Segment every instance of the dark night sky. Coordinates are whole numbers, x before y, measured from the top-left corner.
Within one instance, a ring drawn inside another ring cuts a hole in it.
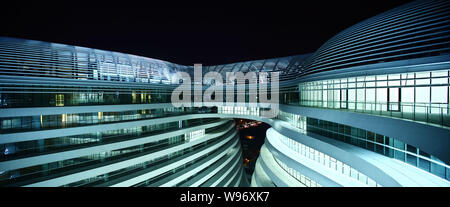
[[[128,4],[133,8],[112,3],[109,6],[74,2],[55,5],[48,4],[30,5],[12,5],[2,8],[0,19],[1,27],[1,36],[15,37],[68,44],[127,53],[164,60],[180,64],[190,65],[201,62],[205,65],[221,64],[242,61],[278,57],[314,52],[327,40],[340,31],[365,19],[400,5],[409,1],[377,0],[366,1],[312,1],[315,3],[273,1],[269,4],[230,4],[219,3],[211,4],[181,4],[177,3],[167,4]]]

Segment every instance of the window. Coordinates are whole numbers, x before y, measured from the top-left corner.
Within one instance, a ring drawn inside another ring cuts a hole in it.
[[[414,87],[403,87],[401,90],[401,99],[402,103],[406,103],[402,105],[402,111],[405,112],[413,112],[414,108]]]
[[[365,90],[363,89],[358,88],[357,91],[357,96],[356,94],[357,102],[357,110],[362,110],[364,105],[365,99]]]
[[[373,88],[369,88],[371,89],[366,89],[366,110],[372,111],[375,110],[375,89]]]
[[[349,108],[348,107],[348,89],[341,89],[340,92],[340,108],[345,109]]]
[[[430,87],[417,87],[416,90],[416,102],[419,103],[429,103],[430,99]]]
[[[447,103],[447,95],[446,97],[447,91],[447,86],[435,86],[431,88],[431,102],[434,103]]]
[[[388,93],[388,110],[391,111],[400,111],[400,105],[401,99],[400,101],[401,93],[401,88],[389,88]]]
[[[64,106],[64,95],[62,94],[57,94],[56,97],[56,106]]]
[[[387,106],[386,103],[388,102],[387,99],[387,88],[377,88],[376,101],[377,103],[376,110],[380,110],[385,111],[387,110]]]

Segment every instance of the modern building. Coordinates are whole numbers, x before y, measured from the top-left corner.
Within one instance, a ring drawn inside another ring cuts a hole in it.
[[[361,22],[339,33],[311,54],[204,67],[202,72],[279,72],[279,113],[274,119],[261,116],[266,107],[249,103],[252,84],[246,86],[245,103],[237,102],[230,106],[208,107],[174,107],[171,102],[172,91],[180,85],[178,71],[193,75],[194,67],[180,65],[144,57],[74,46],[11,38],[0,38],[0,186],[300,186],[450,186],[450,114],[449,110],[450,80],[450,1],[414,1]],[[233,118],[258,120],[270,124],[250,184],[243,173],[241,147]]]

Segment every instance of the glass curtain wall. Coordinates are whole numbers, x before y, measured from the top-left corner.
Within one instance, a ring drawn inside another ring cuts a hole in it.
[[[336,109],[351,110],[360,112],[391,116],[437,124],[444,126],[450,126],[449,103],[449,70],[439,70],[441,71],[421,72],[368,76],[363,76],[301,83],[299,86],[300,96],[299,104],[303,106],[331,108]]]

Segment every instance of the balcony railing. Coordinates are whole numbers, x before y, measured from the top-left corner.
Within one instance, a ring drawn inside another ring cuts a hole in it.
[[[436,103],[417,103],[399,102],[391,103],[381,102],[371,102],[327,101],[301,101],[299,102],[289,102],[286,104],[308,107],[312,107],[333,109],[347,111],[376,115],[400,118],[442,126],[446,127],[450,127],[450,113],[448,104]]]

